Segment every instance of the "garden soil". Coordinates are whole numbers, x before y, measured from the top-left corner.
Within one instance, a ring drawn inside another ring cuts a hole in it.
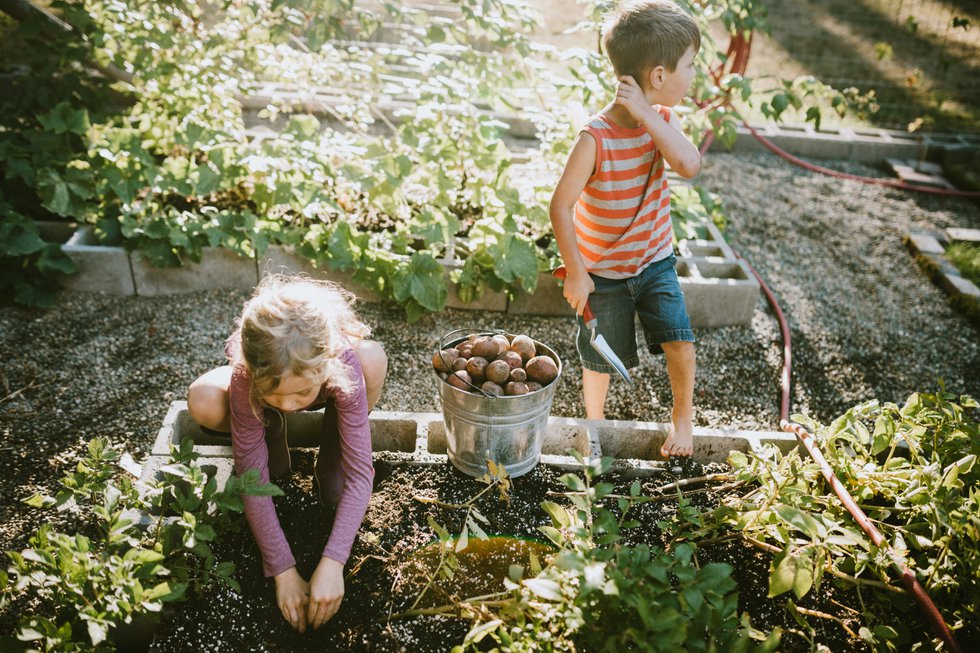
[[[914,391],[936,389],[941,382],[952,393],[980,396],[980,331],[948,305],[945,293],[922,274],[901,241],[909,229],[980,228],[980,205],[965,199],[916,194],[813,174],[768,154],[710,154],[697,181],[723,199],[729,219],[725,237],[765,278],[786,313],[793,339],[792,410],[827,423],[854,404],[872,399],[901,403]],[[187,386],[201,373],[224,362],[222,347],[247,296],[245,291],[212,291],[160,297],[120,297],[66,292],[52,311],[0,306],[0,549],[21,549],[41,522],[71,528],[70,516],[30,508],[21,502],[36,491],[54,493],[59,478],[74,467],[91,437],[106,436],[140,461],[149,451],[171,402],[185,397]],[[551,411],[554,416],[583,417],[581,369],[575,350],[573,318],[515,316],[485,311],[446,310],[408,325],[399,306],[361,303],[357,309],[389,353],[388,379],[378,410],[439,412],[438,391],[429,361],[442,335],[456,328],[500,328],[526,334],[553,347],[565,363]],[[696,424],[706,427],[769,430],[777,428],[782,347],[777,319],[761,297],[750,325],[697,331]],[[668,422],[672,399],[663,359],[641,352],[641,365],[633,370],[634,386],[613,382],[606,414],[611,419]],[[844,172],[882,177],[877,168],[845,162],[823,162]],[[0,614],[0,633],[10,633],[15,616],[10,610]],[[410,545],[421,545],[426,524],[421,521]],[[324,534],[316,534],[310,550],[323,546]],[[242,564],[239,579],[257,575]],[[271,607],[271,584],[262,589]],[[244,618],[236,628],[252,628]]]
[[[460,531],[466,511],[418,501],[417,496],[452,504],[465,503],[487,487],[449,465],[427,466],[392,465],[381,456],[376,461],[375,492],[347,567],[346,594],[339,613],[321,629],[300,634],[289,626],[276,607],[273,583],[262,577],[261,557],[243,518],[239,518],[240,533],[225,538],[217,548],[220,556],[237,561],[236,579],[241,583],[241,593],[215,584],[208,591],[166,611],[151,651],[158,653],[178,653],[186,651],[344,651],[426,653],[445,653],[467,633],[467,622],[448,615],[397,616],[412,607],[436,566],[437,558],[432,551],[436,538],[427,524],[429,516],[453,533]],[[566,497],[556,495],[567,489],[559,479],[565,471],[540,465],[531,472],[514,480],[506,502],[493,490],[478,500],[477,507],[490,523],[487,533],[541,541],[542,563],[548,551],[538,527],[552,523],[539,504],[547,500],[571,507]],[[295,468],[289,480],[281,484],[286,494],[276,499],[281,522],[305,578],[311,574],[329,534],[332,512],[322,507],[311,491],[313,450],[303,450],[293,457]],[[770,630],[777,626],[796,630],[797,625],[785,608],[786,596],[767,600],[769,556],[740,543],[729,542],[698,549],[698,563],[724,562],[738,570],[739,611],[751,613],[754,627]],[[450,594],[459,599],[502,591],[508,565],[499,563],[492,573],[465,559],[465,552],[460,553],[464,565],[456,576],[467,576],[467,592],[459,593],[458,580],[438,582],[419,602],[419,607],[431,608],[450,604]],[[631,514],[641,525],[624,532],[624,543],[663,547],[668,544],[661,525],[676,513],[676,495],[670,493],[665,500],[637,506]],[[852,614],[833,602],[859,606],[857,595],[828,581],[798,603],[803,607],[835,615],[856,630]],[[656,487],[678,480],[724,471],[723,465],[704,466],[687,460],[682,466],[641,480],[646,494],[657,495]],[[813,618],[817,640],[836,651],[854,647],[838,624]],[[714,508],[724,495],[708,489],[687,495],[692,506]],[[810,645],[792,633],[785,634],[780,651],[807,651]],[[633,480],[612,472],[601,479],[615,484],[617,494],[627,494]],[[528,559],[513,560],[528,569]]]

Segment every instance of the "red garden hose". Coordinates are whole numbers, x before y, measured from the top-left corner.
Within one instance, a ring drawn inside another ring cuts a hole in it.
[[[778,319],[784,346],[784,362],[781,378],[780,426],[783,431],[794,433],[806,448],[811,457],[819,466],[826,481],[858,524],[877,547],[886,550],[893,564],[900,573],[902,583],[914,598],[937,634],[952,653],[962,653],[962,649],[945,622],[941,614],[913,573],[901,560],[884,537],[854,500],[844,485],[836,476],[821,451],[813,435],[802,426],[789,421],[790,382],[792,361],[790,332],[784,315],[774,295],[757,271],[736,252],[735,256],[744,261],[757,280]]]

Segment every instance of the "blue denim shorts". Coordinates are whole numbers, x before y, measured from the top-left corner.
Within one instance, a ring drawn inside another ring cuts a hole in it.
[[[635,316],[639,317],[646,344],[651,354],[663,354],[662,343],[680,341],[695,342],[675,268],[676,257],[672,254],[666,258],[652,263],[637,276],[623,279],[611,279],[590,275],[596,287],[588,300],[597,321],[597,335],[602,335],[627,368],[638,366],[639,362],[635,329]],[[577,349],[584,368],[603,373],[616,372],[590,344],[591,330],[586,327],[582,317],[578,317]]]

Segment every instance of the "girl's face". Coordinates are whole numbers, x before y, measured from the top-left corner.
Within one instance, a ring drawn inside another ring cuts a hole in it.
[[[296,375],[287,372],[281,379],[274,391],[262,396],[263,402],[272,407],[287,413],[298,411],[312,404],[317,395],[320,388],[320,382],[307,376]]]

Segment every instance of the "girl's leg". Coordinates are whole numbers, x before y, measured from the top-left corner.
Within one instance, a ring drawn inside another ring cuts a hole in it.
[[[231,430],[228,389],[231,381],[232,366],[223,366],[211,370],[198,378],[189,387],[187,397],[189,413],[201,427],[228,434]]]
[[[321,441],[315,466],[315,476],[318,484],[321,501],[329,505],[335,505],[339,500],[343,485],[343,474],[341,466],[341,449],[336,407],[332,401],[326,405],[321,435]],[[385,379],[387,367],[387,356],[379,342],[363,339],[356,344],[354,350],[362,369],[366,390],[368,410],[372,410],[379,398]]]

